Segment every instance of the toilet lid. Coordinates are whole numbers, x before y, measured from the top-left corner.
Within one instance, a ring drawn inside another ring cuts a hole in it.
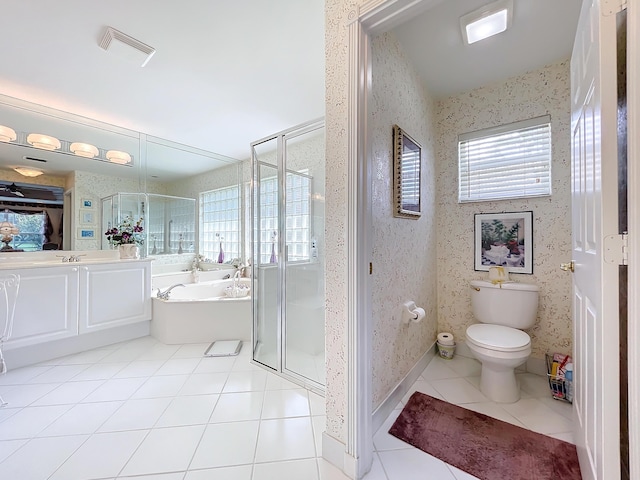
[[[480,347],[503,351],[515,351],[523,349],[530,345],[530,338],[528,334],[523,331],[513,328],[499,325],[487,324],[474,324],[469,327],[466,332],[467,339],[472,343]]]

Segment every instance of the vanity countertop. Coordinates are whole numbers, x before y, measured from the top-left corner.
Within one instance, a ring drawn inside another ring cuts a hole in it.
[[[18,252],[5,253],[5,256],[0,251],[0,270],[6,270],[30,268],[44,268],[66,266],[76,266],[91,265],[111,263],[118,264],[136,262],[151,262],[152,258],[128,259],[120,259],[118,251],[112,250],[101,251],[66,251]],[[63,261],[63,258],[67,259],[72,256],[80,259],[77,261]]]

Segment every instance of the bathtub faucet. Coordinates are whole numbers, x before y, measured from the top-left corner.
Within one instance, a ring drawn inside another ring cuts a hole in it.
[[[176,287],[183,287],[186,285],[182,284],[175,284],[166,289],[163,293],[161,290],[162,289],[158,289],[157,295],[156,295],[158,299],[165,300],[169,300],[171,290]]]

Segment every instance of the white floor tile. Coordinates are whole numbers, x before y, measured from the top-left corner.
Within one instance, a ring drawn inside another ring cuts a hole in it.
[[[176,396],[188,378],[188,375],[169,375],[167,376],[157,376],[151,377],[133,394],[131,398],[150,398]]]
[[[29,407],[23,409],[0,424],[0,440],[7,440],[31,438],[35,436],[71,408],[71,405],[62,405],[58,406]]]
[[[326,428],[326,416],[312,416],[311,418],[313,430],[315,446],[316,448],[316,455],[321,458],[322,455],[322,435]]]
[[[205,424],[209,421],[209,419],[218,399],[219,395],[199,395],[191,396],[177,397],[173,399],[168,407],[157,422],[155,427],[181,426]]]
[[[31,379],[51,369],[53,366],[41,365],[24,367],[13,370],[10,369],[6,374],[0,376],[0,385],[20,385],[26,383]]]
[[[189,344],[181,345],[176,352],[172,357],[173,359],[184,358],[195,358],[199,359],[203,358],[204,354],[208,347],[209,347],[210,343],[201,343],[197,344]]]
[[[318,480],[318,470],[317,463],[315,458],[282,462],[255,464],[254,471],[252,480],[295,479],[314,480]]]
[[[0,441],[0,463],[16,451],[21,447],[29,441],[26,438],[21,440],[12,440]]]
[[[91,366],[81,372],[77,375],[73,377],[72,381],[99,380],[106,380],[111,378],[128,365],[125,363],[98,363]]]
[[[373,440],[376,451],[403,449],[410,447],[407,443],[388,433],[389,430],[401,412],[401,410],[394,410],[385,421],[375,434]]]
[[[85,480],[117,476],[127,461],[142,442],[149,431],[137,431],[106,433],[102,433],[93,435],[57,470],[50,480],[60,480],[81,479]]]
[[[41,480],[50,478],[50,475],[60,467],[87,438],[87,436],[66,436],[62,437],[40,438],[31,440],[15,452],[0,464],[0,478],[4,479],[29,480]],[[68,480],[72,477],[68,477],[64,480]]]
[[[157,344],[150,348],[145,350],[142,354],[137,357],[138,360],[167,360],[173,356],[177,351],[180,347],[177,345],[171,345]]]
[[[551,409],[555,412],[560,414],[571,421],[573,417],[573,407],[570,403],[552,398],[549,393],[549,396],[543,397],[538,397],[538,400]]]
[[[232,372],[228,375],[227,381],[223,389],[223,393],[254,391],[264,391],[266,384],[267,371],[262,370],[260,371],[254,371]]]
[[[284,378],[277,375],[268,375],[265,389],[268,390],[298,389],[300,386]]]
[[[263,392],[241,392],[239,393],[231,393],[221,394],[214,409],[210,419],[210,423],[218,423],[234,421],[253,420],[259,420],[261,415],[263,402]]]
[[[291,390],[280,390],[266,391],[264,395],[264,400],[262,414],[262,419],[284,418],[306,416],[310,416],[310,410],[307,390],[303,389],[293,389]]]
[[[311,412],[311,415],[325,415],[326,413],[325,402],[325,398],[322,396],[313,392],[309,391],[308,393]]]
[[[387,476],[377,453],[374,453],[372,465],[370,470],[365,476],[363,480],[388,480]],[[321,480],[327,480],[322,475],[322,469],[321,472]],[[342,477],[336,477],[336,480],[340,479]],[[328,477],[332,480],[333,480],[333,477]],[[319,460],[319,465],[323,465],[320,462]]]
[[[261,420],[260,429],[256,450],[255,463],[281,461],[315,457],[315,448],[312,428],[310,419],[306,417],[300,418],[291,418],[272,420]]]
[[[206,373],[202,374],[194,374],[190,375],[179,392],[180,395],[193,395],[208,394],[221,393],[228,375],[227,373]]]
[[[126,477],[121,476],[117,477],[117,480],[122,480],[126,479],[135,480],[183,480],[184,476],[186,472],[178,472],[176,473],[156,474],[140,476]]]
[[[221,393],[228,376],[228,373],[193,373],[195,374],[189,376],[189,377],[180,390],[180,395],[203,395],[213,393]]]
[[[412,386],[402,399],[402,403],[406,404],[413,393],[417,391],[438,399],[444,400],[444,397],[428,382],[419,378]]]
[[[481,363],[477,360],[458,355],[455,355],[453,359],[447,360],[442,359],[438,359],[439,361],[448,362],[447,366],[458,374],[458,376],[464,377],[475,376],[479,376],[481,371]]]
[[[27,406],[31,404],[61,385],[60,383],[53,383],[51,384],[39,384],[1,387],[0,394],[8,404],[5,408],[19,408]]]
[[[574,435],[572,432],[565,432],[563,433],[551,434],[550,436],[557,439],[570,443],[575,444],[575,440]]]
[[[342,471],[327,461],[322,458],[318,458],[317,461],[318,465],[319,477],[320,480],[351,480]],[[385,476],[383,471],[382,474],[384,476],[378,477],[369,477],[369,474],[364,478],[367,480],[387,480]],[[375,467],[375,460],[374,465]],[[372,469],[373,472],[373,466]]]
[[[100,363],[112,363],[131,362],[138,359],[143,351],[139,349],[126,349],[122,348],[111,352],[107,355],[101,359]]]
[[[170,404],[172,398],[155,398],[153,399],[132,399],[127,401],[99,428],[98,432],[110,432],[131,430],[146,429],[152,428]]]
[[[452,369],[448,366],[448,361],[442,359],[438,357],[434,357],[422,373],[421,376],[423,379],[429,381],[459,377],[459,375]]]
[[[137,360],[129,363],[122,369],[114,375],[114,378],[124,378],[147,377],[152,375],[166,362],[159,360]]]
[[[80,402],[99,387],[105,381],[101,380],[94,380],[90,381],[78,381],[68,382],[61,385],[32,403],[32,406],[57,405],[72,404]]]
[[[223,467],[212,469],[198,470],[188,471],[183,480],[252,480],[252,465],[240,465],[242,466]]]
[[[112,351],[109,350],[97,349],[93,349],[64,357],[60,358],[57,363],[59,365],[81,365],[92,364],[100,361]]]
[[[199,364],[200,360],[199,358],[171,358],[164,363],[154,375],[176,375],[191,374]]]
[[[109,380],[108,380],[83,400],[84,403],[125,400],[129,399],[133,394],[146,380],[146,378],[126,378],[120,379],[114,378]]]
[[[41,432],[39,436],[52,436],[69,435],[92,434],[124,403],[120,401],[110,402],[88,403],[75,405]]]
[[[230,372],[235,362],[235,358],[231,357],[206,357],[202,358],[200,362],[194,371],[194,373],[219,373],[223,372],[226,373]]]
[[[389,480],[425,480],[425,472],[428,472],[429,478],[440,480],[456,480],[454,476],[444,462],[416,448],[379,452],[380,459]]]
[[[55,366],[28,381],[29,384],[46,383],[56,383],[65,382],[71,379],[90,366],[87,363],[82,365],[67,365]]]
[[[184,427],[161,428],[152,430],[123,469],[120,475],[132,475],[153,474],[180,471],[186,471],[204,430],[205,426],[188,426]]]
[[[529,373],[523,373],[515,375],[520,385],[521,391],[526,392],[534,398],[547,397],[551,397],[549,385],[547,378],[542,376]]]
[[[432,381],[431,384],[445,399],[447,401],[454,404],[485,402],[488,400],[482,393],[463,378],[455,378],[453,379],[448,379]]]
[[[529,429],[544,434],[548,434],[568,432],[572,431],[572,423],[569,419],[553,410],[537,399],[524,399],[512,404],[506,404],[502,407]]]
[[[251,464],[254,458],[259,425],[259,421],[250,421],[248,422],[237,422],[213,424],[208,425],[191,463],[189,470],[217,467]]]
[[[0,407],[0,423],[12,416],[18,412],[22,409],[22,407],[16,408],[12,408],[11,409],[9,405],[7,405],[3,407]]]

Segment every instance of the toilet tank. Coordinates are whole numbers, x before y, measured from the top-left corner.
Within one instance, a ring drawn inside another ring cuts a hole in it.
[[[539,294],[539,287],[535,285],[512,282],[497,284],[480,280],[471,282],[471,294],[472,308],[475,319],[482,323],[502,325],[518,329],[527,329],[533,326],[536,320]]]

